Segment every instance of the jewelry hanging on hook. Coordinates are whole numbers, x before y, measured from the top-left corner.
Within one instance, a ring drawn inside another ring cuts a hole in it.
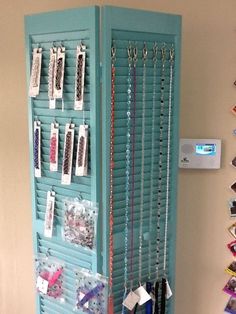
[[[74,141],[74,134],[75,124],[73,124],[70,120],[70,123],[67,123],[65,127],[65,132],[64,147],[63,160],[62,167],[62,171],[61,184],[70,185],[71,181],[72,169],[73,151]]]
[[[111,101],[110,124],[110,189],[109,204],[110,208],[109,215],[109,284],[110,292],[109,290],[108,310],[108,314],[114,314],[114,307],[113,284],[113,265],[114,245],[113,234],[114,212],[113,214],[114,208],[114,201],[113,188],[114,182],[113,184],[114,162],[114,147],[115,125],[114,126],[115,118],[115,83],[116,75],[115,77],[116,71],[115,65],[116,57],[116,52],[115,41],[113,41],[111,52]]]
[[[84,108],[84,95],[85,75],[85,71],[86,51],[86,46],[81,42],[79,46],[77,46],[76,59],[76,64],[75,83],[75,95],[74,110],[83,110]]]
[[[128,246],[129,236],[129,224],[130,220],[129,217],[130,199],[131,201],[130,192],[131,186],[130,182],[131,166],[131,138],[132,134],[131,129],[131,108],[133,87],[133,83],[134,85],[132,72],[133,64],[133,50],[130,42],[127,49],[128,59],[128,76],[127,83],[128,81],[127,92],[127,100],[126,123],[126,173],[125,196],[125,211],[124,246],[124,293],[122,307],[122,314],[126,314],[126,308],[132,311],[139,300],[139,297],[132,291],[132,287],[130,287],[130,291],[127,296],[128,288],[128,250],[129,244]]]
[[[29,96],[31,97],[35,97],[39,95],[40,85],[41,74],[42,58],[42,48],[39,47],[39,43],[36,49],[35,47],[33,50],[32,64],[30,80],[29,92]]]
[[[155,164],[154,159],[156,148],[157,150],[156,144],[157,140],[155,136],[157,121],[156,117],[157,107],[157,69],[158,47],[156,41],[153,46],[153,55],[152,59],[153,63],[153,73],[152,96],[152,127],[151,144],[152,142],[151,151],[151,160],[150,183],[150,204],[149,209],[150,207],[149,218],[149,225],[148,229],[149,231],[148,254],[148,280],[146,283],[146,290],[150,295],[153,291],[153,282],[151,281],[152,267],[152,254],[151,235],[154,231],[153,230],[153,219],[154,215],[153,211],[154,195],[154,179],[153,172],[154,174]],[[145,314],[153,314],[153,301],[149,300],[145,306]],[[158,289],[158,286],[155,287]],[[158,295],[158,293],[155,294]],[[159,226],[159,221],[158,224]]]

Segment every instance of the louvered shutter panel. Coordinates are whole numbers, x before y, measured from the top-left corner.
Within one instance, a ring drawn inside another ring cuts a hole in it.
[[[127,83],[128,63],[127,48],[130,43],[138,48],[139,54],[136,72],[137,74],[136,103],[135,166],[135,178],[134,237],[134,286],[138,287],[139,220],[141,173],[142,103],[142,51],[145,41],[148,49],[146,92],[145,146],[144,181],[143,236],[142,283],[148,282],[148,239],[151,239],[151,268],[152,272],[151,279],[155,282],[157,208],[158,173],[159,139],[161,73],[161,61],[159,53],[157,65],[156,127],[154,137],[156,147],[154,152],[155,164],[153,175],[154,179],[153,209],[153,217],[151,230],[149,230],[150,196],[150,185],[152,134],[152,107],[153,73],[152,50],[155,41],[160,49],[164,43],[169,47],[173,46],[175,50],[174,80],[173,84],[170,153],[169,222],[167,257],[168,276],[172,289],[174,287],[176,232],[176,200],[178,141],[179,83],[180,41],[181,17],[160,13],[139,11],[130,9],[115,8],[107,6],[103,10],[102,21],[103,51],[108,52],[103,54],[103,120],[107,122],[103,124],[103,169],[104,183],[103,197],[104,213],[109,206],[109,153],[110,131],[111,68],[110,47],[114,44],[116,48],[116,83],[115,87],[116,93],[115,104],[114,175],[114,256],[113,289],[115,300],[115,313],[120,313],[124,291],[124,258],[125,208],[125,184],[126,176],[125,172],[127,121]],[[168,109],[165,107],[163,125],[163,175],[162,186],[164,192],[166,188],[167,164]],[[163,274],[164,234],[166,193],[163,192],[161,201],[160,242],[160,278]],[[109,253],[107,238],[109,231],[109,214],[104,217],[104,225],[106,229],[104,233],[104,252],[107,252],[104,263],[104,271],[109,275],[109,267],[108,263]],[[168,108],[169,86],[169,59],[166,63],[167,68],[165,84],[165,102]],[[173,298],[167,305],[168,313],[174,313]],[[139,309],[139,313],[144,313],[144,305]]]
[[[140,185],[142,119],[142,62],[140,52],[145,41],[150,55],[147,62],[145,140],[143,231],[143,261],[142,278],[143,282],[147,281],[149,238],[151,242],[151,280],[155,282],[156,238],[157,212],[156,210],[159,145],[160,94],[161,80],[161,61],[159,56],[157,63],[157,83],[156,120],[157,126],[154,133],[155,147],[154,155],[155,165],[152,175],[154,179],[153,208],[153,217],[151,228],[149,223],[150,203],[150,178],[152,142],[152,111],[153,69],[150,54],[155,41],[159,48],[165,42],[169,48],[173,44],[175,53],[170,142],[170,174],[167,264],[168,277],[173,291],[175,281],[176,209],[177,175],[179,90],[181,17],[173,15],[104,6],[102,10],[101,22],[102,28],[100,33],[99,24],[99,8],[95,7],[68,10],[27,16],[25,20],[28,82],[30,73],[33,48],[40,46],[43,50],[42,76],[39,96],[29,99],[29,126],[33,223],[34,253],[46,253],[50,248],[50,254],[65,262],[65,305],[42,297],[37,297],[37,313],[58,314],[72,314],[75,303],[75,279],[74,270],[79,266],[109,276],[109,234],[110,124],[111,80],[111,48],[113,39],[117,50],[116,61],[115,135],[114,202],[114,270],[113,274],[115,305],[115,314],[120,313],[124,290],[124,242],[125,202],[125,170],[127,91],[127,48],[130,41],[139,48],[139,60],[137,64],[137,98],[135,172],[134,255],[134,272],[135,286],[138,286],[138,270]],[[86,47],[85,106],[84,116],[89,127],[89,175],[85,177],[72,177],[72,185],[61,185],[61,170],[63,152],[65,124],[71,121],[76,125],[75,145],[77,143],[78,127],[83,121],[83,111],[74,111],[74,84],[76,47],[82,41]],[[83,198],[97,202],[99,206],[98,228],[95,252],[73,247],[62,240],[61,231],[63,220],[63,199],[67,197],[76,198],[80,192]],[[64,86],[64,112],[61,101],[57,101],[57,109],[53,110],[48,109],[49,104],[47,91],[49,51],[53,44],[58,47],[61,43],[66,49],[66,62]],[[163,273],[163,266],[167,163],[168,109],[164,108],[163,125],[163,172],[161,208],[160,277]],[[60,125],[59,164],[59,172],[49,172],[49,151],[50,125],[55,119]],[[33,133],[33,121],[38,119],[42,122],[42,178],[34,178]],[[54,232],[51,240],[43,236],[47,192],[53,188],[56,193]],[[165,85],[165,102],[168,102],[169,86],[168,60]],[[173,297],[167,304],[169,314],[174,313]],[[100,51],[102,56],[102,79],[100,83]],[[137,311],[144,314],[144,306]],[[100,111],[100,101],[102,108],[102,115]]]
[[[63,241],[61,235],[61,228],[63,221],[63,199],[67,197],[74,198],[80,194],[85,199],[100,203],[100,181],[101,177],[100,168],[100,128],[99,87],[100,81],[99,70],[99,11],[97,7],[77,9],[27,16],[25,20],[27,56],[27,73],[30,73],[33,48],[40,46],[43,50],[42,72],[39,97],[29,99],[29,127],[32,189],[34,250],[35,254],[42,252],[46,253],[50,248],[50,255],[65,262],[65,273],[64,278],[66,303],[61,304],[39,296],[37,302],[37,313],[58,314],[67,314],[72,313],[75,306],[75,270],[78,266],[86,268],[95,272],[101,272],[101,242],[100,238],[101,232],[100,223],[98,223],[97,241],[97,247],[95,252],[81,248],[77,248]],[[74,152],[76,149],[79,125],[83,124],[83,114],[89,127],[90,138],[89,153],[89,175],[85,177],[75,177],[75,166],[73,161],[72,181],[71,185],[61,185],[61,172],[64,141],[65,124],[71,121],[76,125]],[[53,44],[57,46],[63,45],[66,50],[66,57],[64,83],[64,112],[61,100],[57,100],[57,110],[49,109],[48,92],[48,77],[49,51]],[[74,111],[74,95],[76,48],[82,42],[86,47],[85,96],[85,111]],[[42,136],[42,178],[35,178],[33,171],[33,122],[37,119],[41,120]],[[49,172],[49,156],[50,124],[55,120],[60,124],[59,161],[59,172]],[[56,199],[53,237],[49,239],[43,236],[45,211],[46,207],[46,193],[53,188],[56,193]]]

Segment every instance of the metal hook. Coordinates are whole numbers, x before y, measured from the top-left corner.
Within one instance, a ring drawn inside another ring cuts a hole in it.
[[[39,126],[40,125],[40,121],[37,115],[36,114],[35,119],[36,125]]]
[[[60,43],[60,49],[62,53],[64,46],[63,41],[62,40]]]
[[[80,50],[81,52],[85,51],[85,44],[84,46],[82,39],[80,42],[79,48],[80,46]]]
[[[145,62],[147,58],[148,52],[146,44],[146,42],[144,42],[143,54],[143,58],[144,62]]]
[[[173,62],[174,60],[174,53],[175,53],[174,49],[174,45],[172,43],[170,50],[170,61]]]
[[[166,57],[166,43],[164,43],[161,49],[162,55],[162,61],[165,61]]]
[[[71,129],[72,122],[72,118],[70,118],[69,123],[69,129]]]
[[[127,49],[128,56],[128,60],[130,64],[132,61],[132,46],[130,41],[129,40],[129,45]]]
[[[55,129],[57,126],[57,122],[55,117],[53,122]]]
[[[55,41],[53,41],[52,44],[52,49],[55,54],[57,48],[55,44]]]
[[[51,255],[51,248],[48,248],[46,252],[46,258],[48,259]]]
[[[154,63],[157,62],[158,48],[157,44],[155,41],[153,48],[153,61]]]
[[[113,62],[116,60],[116,51],[115,42],[113,39],[113,43],[111,49],[111,58]]]
[[[40,43],[37,43],[37,53],[39,53]]]
[[[78,192],[78,197],[77,197],[79,201],[83,200],[83,198],[81,192]]]
[[[133,58],[134,64],[136,64],[138,60],[138,49],[136,44],[133,49]]]

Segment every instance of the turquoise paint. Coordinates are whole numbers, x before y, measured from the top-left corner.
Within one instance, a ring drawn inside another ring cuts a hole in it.
[[[147,43],[157,41],[157,43],[165,42],[174,44],[176,53],[175,64],[174,96],[173,127],[171,154],[172,158],[171,167],[171,194],[170,205],[171,218],[169,222],[169,226],[172,236],[168,246],[169,262],[169,267],[168,271],[172,288],[175,284],[175,280],[176,210],[178,138],[178,118],[179,94],[180,50],[181,16],[152,12],[150,12],[106,6],[102,11],[102,32],[103,70],[102,103],[103,109],[102,113],[103,121],[103,141],[103,211],[109,207],[109,150],[110,128],[110,100],[111,62],[109,52],[113,40],[115,40],[117,48],[118,60],[116,64],[117,83],[116,88],[116,105],[118,108],[115,113],[116,120],[115,155],[114,186],[114,196],[115,200],[114,209],[115,222],[114,227],[114,244],[116,257],[114,257],[114,291],[115,299],[120,301],[115,302],[115,312],[120,314],[123,291],[123,268],[124,258],[122,249],[124,240],[124,195],[125,175],[124,171],[125,167],[125,142],[126,130],[124,122],[126,118],[126,98],[127,56],[126,49],[129,41],[136,43],[139,49],[139,59],[144,40],[147,44],[149,50],[153,48]],[[109,233],[109,214],[107,209],[107,215],[103,218],[104,232],[103,238],[104,254],[104,261],[103,268],[105,273],[109,276],[109,244],[107,240]],[[144,217],[144,226],[143,231],[144,235],[143,248],[143,252],[147,252],[148,240],[153,232],[147,229],[148,219]],[[135,245],[136,254],[138,251],[138,244],[139,224],[137,220],[134,225]],[[151,82],[149,79],[147,89],[147,107],[152,103],[152,98],[148,93],[152,89]],[[150,151],[150,147],[146,149],[146,158],[145,171],[150,171],[150,166],[151,159],[147,156]],[[142,97],[138,95],[142,90],[142,86],[137,86],[137,107],[141,109]],[[141,135],[141,118],[136,119],[137,126],[136,130],[137,134]],[[168,305],[168,313],[174,313],[174,297]],[[136,153],[136,166],[140,167],[141,151]],[[141,150],[141,137],[136,137],[136,148]],[[144,212],[148,210],[148,196],[144,197]],[[163,265],[163,244],[161,244],[160,269]],[[152,61],[147,61],[147,76],[152,74],[149,67]],[[144,182],[144,192],[148,195],[149,189],[147,182]],[[148,263],[144,259],[143,264],[143,272],[147,271]],[[135,175],[136,185],[140,184],[139,174]],[[135,198],[138,203],[139,197],[139,191],[135,191]],[[154,243],[152,260],[155,261],[155,245]],[[138,267],[134,266],[134,270],[137,278],[138,274]],[[138,265],[138,257],[135,257],[134,264]],[[138,217],[138,210],[135,209],[135,217]],[[137,74],[141,76],[141,71],[137,68]],[[151,124],[151,118],[149,118],[147,124]],[[136,66],[143,64],[140,60]],[[164,219],[161,223],[163,229],[164,225]],[[166,116],[163,122],[167,122]],[[165,185],[165,179],[162,184]],[[156,134],[158,138],[158,131]]]
[[[116,115],[116,132],[115,147],[116,167],[114,172],[115,214],[114,236],[115,254],[114,274],[115,282],[114,292],[115,298],[115,313],[120,313],[121,293],[123,293],[123,271],[122,267],[123,259],[122,245],[124,236],[124,196],[123,189],[125,180],[124,173],[125,162],[124,139],[126,132],[124,127],[126,103],[126,49],[128,41],[136,42],[141,53],[142,44],[145,40],[150,50],[154,41],[160,43],[164,41],[168,44],[174,43],[176,54],[175,58],[173,128],[171,154],[172,158],[171,167],[171,194],[170,205],[171,217],[169,224],[172,236],[169,242],[168,250],[169,256],[169,275],[172,287],[175,283],[176,209],[177,179],[179,93],[180,70],[181,16],[106,6],[102,8],[101,29],[99,23],[100,19],[98,7],[83,8],[32,15],[25,18],[27,73],[28,84],[31,65],[31,51],[39,42],[43,50],[43,78],[39,97],[28,100],[31,183],[32,202],[34,254],[40,251],[46,253],[49,247],[52,255],[66,262],[66,303],[62,305],[52,301],[37,297],[37,314],[45,312],[49,314],[72,314],[74,305],[74,277],[73,270],[78,266],[84,267],[103,274],[109,276],[108,260],[109,256],[109,164],[110,120],[110,87],[111,73],[110,54],[111,42],[114,38],[119,48],[117,70],[116,101],[119,105]],[[73,110],[73,92],[74,58],[75,48],[81,38],[86,45],[88,60],[86,67],[86,80],[87,90],[85,94],[85,118],[90,127],[91,173],[88,177],[80,178],[73,177],[72,184],[68,187],[60,185],[60,166],[59,173],[50,173],[48,165],[49,145],[48,147],[50,125],[56,115],[57,120],[60,124],[60,155],[62,155],[64,136],[64,125],[71,119],[78,126],[83,121],[82,113]],[[79,190],[83,197],[98,203],[100,207],[98,226],[97,248],[95,252],[90,252],[81,248],[76,248],[63,242],[61,238],[61,226],[63,222],[63,197],[77,197]],[[60,109],[54,110],[48,110],[46,77],[50,46],[55,42],[58,46],[62,40],[67,50],[66,86],[64,98],[66,106],[63,113]],[[42,122],[43,166],[43,178],[34,179],[33,168],[33,132],[32,128],[33,120],[37,115]],[[47,239],[42,236],[46,199],[46,192],[53,186],[57,196],[56,203],[56,211],[54,235],[52,239]],[[144,229],[143,252],[147,252],[148,242],[155,230],[155,224],[150,231],[148,225],[148,217],[144,215]],[[151,85],[152,63],[149,59],[147,66],[147,107],[152,104]],[[148,213],[149,183],[147,179],[144,184],[144,213]],[[141,150],[141,141],[137,135],[136,148],[136,167],[140,166]],[[146,159],[145,171],[150,171],[150,143],[147,143],[145,155]],[[136,206],[135,211],[134,235],[137,240],[139,231],[138,210]],[[141,108],[142,100],[140,87],[137,87],[137,108]],[[168,305],[168,314],[174,313],[174,299]],[[137,134],[141,132],[141,119],[137,118]],[[161,247],[160,268],[163,264],[163,242]],[[141,74],[141,61],[138,61],[137,75]],[[147,272],[148,262],[143,260],[143,270]],[[136,186],[140,184],[139,172],[135,177]],[[138,205],[139,197],[139,189],[135,193],[135,199]],[[150,130],[151,116],[147,120],[147,130]],[[100,68],[100,51],[102,56],[102,64]],[[139,241],[135,240],[135,251]],[[152,248],[155,253],[155,240]],[[137,275],[137,266],[133,268]],[[167,181],[163,180],[163,188]],[[163,229],[165,221],[161,221]],[[139,260],[135,257],[136,265]],[[158,131],[154,134],[158,138]],[[156,260],[153,254],[152,261]],[[166,202],[162,201],[163,207]],[[168,122],[165,116],[164,121]]]

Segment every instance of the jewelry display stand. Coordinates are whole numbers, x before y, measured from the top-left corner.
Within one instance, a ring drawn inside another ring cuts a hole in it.
[[[106,6],[73,9],[32,15],[25,18],[27,72],[30,89],[28,104],[32,203],[34,252],[63,262],[63,302],[46,298],[41,292],[37,298],[37,314],[56,314],[89,313],[99,314],[98,305],[87,306],[99,292],[99,299],[107,298],[107,313],[128,313],[127,300],[131,292],[137,298],[133,313],[152,313],[152,307],[156,314],[174,314],[174,297],[170,298],[169,286],[174,295],[175,275],[176,219],[176,205],[178,150],[181,17],[175,15]],[[64,222],[65,202],[70,198],[91,201],[97,208],[96,231],[94,245],[76,246],[63,238],[62,231]],[[84,269],[94,275],[94,288],[78,302],[75,291],[82,291],[78,285],[76,269]],[[102,293],[103,285],[98,285],[98,274],[107,279],[108,293]],[[53,195],[53,209],[50,202],[46,195]],[[78,304],[83,304],[83,309],[79,310]],[[35,59],[40,52],[40,59]],[[146,292],[151,293],[152,300]],[[46,226],[48,233],[44,233]]]

